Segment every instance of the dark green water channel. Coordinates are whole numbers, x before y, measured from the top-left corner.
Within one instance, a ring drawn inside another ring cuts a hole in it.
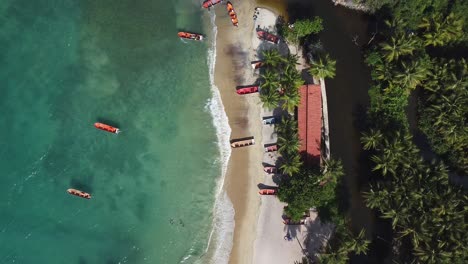
[[[323,20],[324,31],[318,35],[327,53],[337,61],[336,68],[336,77],[326,81],[329,118],[331,150],[332,157],[342,160],[345,170],[344,187],[342,191],[344,205],[351,220],[352,227],[356,232],[363,228],[367,231],[368,237],[380,237],[381,229],[385,229],[380,227],[381,223],[377,221],[374,213],[365,206],[361,193],[367,187],[368,173],[360,143],[360,136],[364,128],[365,113],[369,103],[368,90],[371,82],[369,69],[365,65],[363,59],[363,48],[370,40],[369,28],[370,22],[369,16],[361,12],[355,11],[339,6],[335,6],[330,0],[298,1],[289,0],[286,6],[291,20],[320,16]],[[382,258],[383,250],[377,249],[370,253],[372,257],[363,259],[353,259],[352,263],[370,263]]]

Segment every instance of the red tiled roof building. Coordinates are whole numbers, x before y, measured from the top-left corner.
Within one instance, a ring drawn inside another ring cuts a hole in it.
[[[300,147],[299,151],[306,166],[320,165],[321,145],[322,118],[321,85],[309,85],[311,84],[301,86],[299,91],[301,99],[298,108],[297,116],[298,124],[298,131],[300,143]]]

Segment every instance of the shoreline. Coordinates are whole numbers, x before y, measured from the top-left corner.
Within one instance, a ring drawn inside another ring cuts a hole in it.
[[[217,28],[216,45],[216,57],[214,75],[214,83],[219,90],[221,98],[231,129],[231,139],[254,136],[256,144],[248,147],[232,150],[225,176],[223,188],[226,192],[234,208],[234,223],[233,241],[228,263],[252,263],[254,242],[256,237],[256,226],[260,204],[257,185],[262,179],[263,171],[261,165],[263,155],[261,143],[262,139],[261,132],[261,121],[260,117],[261,109],[260,101],[257,94],[239,96],[235,91],[235,86],[251,84],[255,81],[249,61],[254,59],[250,35],[253,29],[253,21],[252,17],[256,2],[232,0],[232,3],[239,19],[239,28],[233,26],[227,13],[226,6],[224,2],[215,8],[216,18],[215,23]]]

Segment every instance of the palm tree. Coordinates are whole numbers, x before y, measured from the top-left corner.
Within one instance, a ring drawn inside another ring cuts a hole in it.
[[[336,66],[336,61],[330,58],[328,54],[326,54],[324,58],[320,57],[319,57],[318,61],[315,61],[311,63],[311,69],[310,67],[309,72],[312,76],[316,76],[320,79],[327,78],[332,78],[335,76]]]
[[[290,135],[294,133],[297,133],[298,130],[297,121],[293,120],[290,116],[284,116],[278,124],[274,126],[278,135]]]
[[[374,66],[372,71],[371,74],[372,79],[375,80],[391,81],[396,72],[395,66],[393,63],[389,63],[385,61],[380,61],[382,62],[377,62]]]
[[[281,105],[282,109],[287,111],[290,113],[294,111],[295,107],[296,107],[299,105],[300,99],[300,95],[297,89],[287,89],[281,98],[283,100],[283,104]]]
[[[283,62],[283,58],[282,57],[276,49],[270,49],[272,50],[267,50],[263,52],[263,57],[264,63],[268,66],[275,67],[279,65]]]
[[[357,237],[350,237],[349,240],[344,243],[346,248],[350,251],[354,251],[356,255],[357,254],[365,254],[367,253],[370,242],[369,240],[365,239],[365,233],[364,229],[361,229],[361,230]]]
[[[298,60],[299,58],[297,54],[289,54],[284,58],[284,62],[286,63],[285,67],[287,68],[290,67],[295,69],[298,64],[299,66]]]
[[[447,17],[443,18],[441,14],[434,15],[429,18],[423,18],[422,23],[418,27],[425,30],[425,34],[423,34],[425,46],[443,46],[451,42],[457,41],[461,39],[463,35],[463,20],[460,18],[455,16],[454,13],[450,13]]]
[[[377,148],[381,143],[383,139],[383,135],[379,130],[369,129],[371,130],[367,133],[364,132],[360,140],[363,145],[363,148],[366,150],[377,149]]]
[[[264,86],[270,87],[276,89],[279,87],[279,75],[276,71],[269,69],[268,68],[262,76],[261,74],[261,77],[263,81],[262,83],[262,87],[266,87]]]
[[[401,36],[396,36],[396,38],[392,36],[389,43],[385,42],[380,45],[385,58],[387,62],[397,61],[401,56],[407,55],[411,55],[416,48],[416,44],[417,44],[416,40],[412,38],[406,37],[406,35],[399,35]]]
[[[376,191],[371,187],[371,188],[368,192],[364,192],[363,195],[364,198],[366,203],[366,206],[372,209],[388,208],[389,196],[388,190],[383,189],[385,190]]]
[[[280,97],[276,90],[275,90],[271,88],[269,89],[262,89],[262,91],[260,94],[260,99],[263,104],[263,108],[264,107],[271,110],[279,106]]]
[[[425,63],[420,60],[413,60],[409,65],[403,62],[402,63],[402,71],[395,75],[395,82],[403,87],[410,89],[414,89],[424,81],[429,73],[429,67],[428,63]]]
[[[322,172],[323,178],[324,181],[329,182],[334,182],[336,183],[339,178],[344,175],[344,169],[341,160],[331,158],[327,160],[324,160],[324,164]]]
[[[283,74],[280,81],[281,85],[285,90],[290,89],[298,89],[298,87],[302,86],[304,82],[302,78],[300,73],[294,68],[290,67],[286,67],[286,69]]]
[[[291,176],[299,172],[301,168],[302,164],[300,157],[298,153],[294,153],[296,154],[291,154],[283,155],[283,162],[280,168],[284,174]]]
[[[388,172],[392,173],[394,175],[396,172],[396,161],[393,155],[395,153],[381,153],[377,156],[378,155],[374,155],[370,158],[375,164],[374,169],[373,167],[372,171],[381,171],[382,175],[386,176]]]
[[[341,249],[336,251],[332,251],[331,249],[328,249],[329,253],[321,253],[319,257],[320,263],[325,264],[347,264],[349,260],[348,253],[346,250]]]
[[[278,150],[282,155],[287,154],[291,154],[298,153],[300,145],[300,142],[298,137],[296,133],[290,137],[278,136],[278,142],[279,148]]]

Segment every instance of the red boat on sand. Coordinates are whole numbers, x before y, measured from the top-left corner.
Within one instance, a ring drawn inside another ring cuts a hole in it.
[[[94,126],[98,129],[106,131],[112,133],[118,134],[120,132],[119,128],[114,127],[112,126],[97,122],[98,123],[94,123]]]
[[[230,17],[231,17],[231,21],[233,25],[237,27],[238,25],[238,20],[237,15],[233,7],[232,3],[228,1],[227,4],[227,10]]]
[[[91,195],[90,194],[79,190],[73,189],[68,189],[67,191],[69,194],[77,196],[82,198],[89,199],[91,198]]]
[[[263,189],[259,191],[259,194],[262,195],[275,195],[277,194],[277,190],[275,189]]]
[[[255,141],[253,137],[248,139],[243,139],[237,140],[239,139],[233,140],[231,142],[231,147],[233,148],[237,148],[247,146],[254,145],[255,143]]]
[[[215,5],[223,1],[224,0],[205,0],[202,5],[203,7],[208,9],[214,5]]]
[[[251,65],[254,70],[257,69],[261,68],[264,64],[262,61],[253,61],[252,60]]]
[[[264,152],[270,152],[277,151],[278,147],[278,145],[272,145],[270,146],[265,146],[264,150],[266,151]]]
[[[268,41],[275,44],[278,44],[279,40],[279,37],[268,32],[260,29],[257,29],[257,35],[259,39]]]
[[[242,87],[237,87],[236,92],[241,95],[246,94],[255,93],[259,91],[259,86],[246,86]]]
[[[202,41],[203,39],[203,35],[194,33],[186,32],[178,32],[178,36],[181,38],[186,39],[198,41]]]

